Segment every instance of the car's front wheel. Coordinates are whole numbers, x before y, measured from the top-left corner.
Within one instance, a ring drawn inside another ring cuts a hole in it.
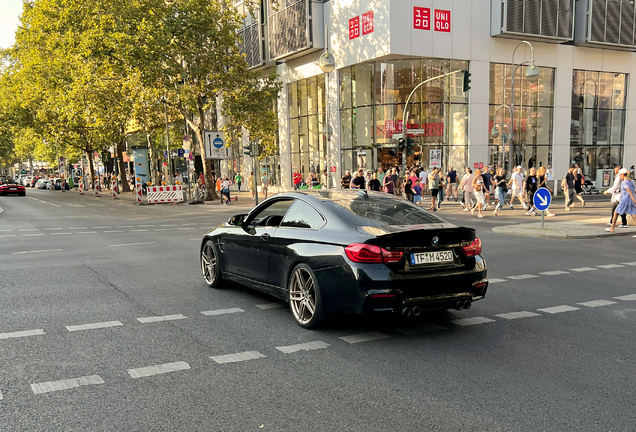
[[[222,282],[220,265],[214,245],[211,240],[207,240],[201,250],[201,269],[204,280],[209,287],[219,288]]]
[[[310,329],[317,328],[325,323],[327,317],[323,307],[320,291],[318,284],[311,268],[305,264],[300,264],[293,269],[289,280],[288,287],[290,308],[294,317],[299,325],[305,328]]]

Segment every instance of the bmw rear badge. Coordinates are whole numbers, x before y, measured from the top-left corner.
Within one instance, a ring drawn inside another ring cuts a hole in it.
[[[433,236],[431,243],[435,246],[439,244],[439,239],[440,241],[439,237],[435,236],[434,238]]]

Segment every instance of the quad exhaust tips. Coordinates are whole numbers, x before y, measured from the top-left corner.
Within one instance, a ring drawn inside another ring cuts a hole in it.
[[[457,310],[461,310],[466,309],[466,310],[471,308],[472,304],[471,300],[461,300],[457,301],[454,307]]]
[[[423,311],[420,306],[414,306],[410,307],[406,306],[401,309],[402,315],[408,318],[415,317],[419,317],[422,315]],[[459,300],[451,307],[457,310],[467,310],[471,308],[472,304],[472,300]]]

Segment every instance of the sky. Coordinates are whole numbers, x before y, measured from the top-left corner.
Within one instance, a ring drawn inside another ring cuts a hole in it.
[[[22,11],[22,0],[0,0],[0,48],[7,48],[14,43],[15,32],[18,26],[19,20],[19,16]]]

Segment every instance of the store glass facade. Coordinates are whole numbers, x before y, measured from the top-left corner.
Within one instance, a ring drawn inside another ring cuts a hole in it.
[[[320,179],[320,174],[327,170],[327,141],[324,133],[325,117],[325,82],[324,75],[319,75],[289,84],[289,97],[290,131],[292,173],[298,170],[305,180],[312,173],[317,173]]]
[[[625,129],[627,74],[574,70],[572,85],[572,108],[570,141],[571,151],[571,162],[579,164],[583,171],[584,176],[592,180],[596,180],[597,170],[611,168],[617,165],[622,165]]]
[[[492,63],[490,67],[490,94],[489,131],[496,125],[499,131],[499,136],[495,139],[489,132],[489,166],[502,166],[508,170],[508,162],[510,138],[514,138],[513,157],[513,165],[521,165],[525,168],[545,166],[552,164],[552,150],[555,68],[540,67],[540,75],[538,81],[531,82],[525,78],[526,64],[516,68],[514,87],[514,107],[511,107],[514,114],[514,124],[511,131],[510,111],[503,104],[511,105],[512,71],[510,64],[498,64]]]
[[[340,70],[341,162],[343,169],[373,169],[400,166],[402,154],[397,147],[397,141],[392,135],[403,133],[403,116],[406,100],[416,86],[425,80],[455,70],[468,69],[468,62],[462,61],[435,59],[411,59],[363,63]],[[411,141],[407,164],[428,167],[432,164],[452,165],[460,169],[466,164],[467,148],[468,117],[467,96],[462,90],[462,73],[430,82],[420,87],[412,97],[408,108],[407,129],[421,129],[417,135],[409,134]],[[430,160],[431,150],[441,150],[441,159]]]

